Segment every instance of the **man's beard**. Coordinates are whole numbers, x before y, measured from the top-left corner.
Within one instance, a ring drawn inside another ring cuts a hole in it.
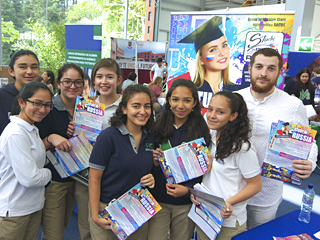
[[[271,91],[271,89],[276,85],[271,81],[269,81],[267,85],[265,85],[261,86],[257,84],[257,81],[259,80],[254,80],[256,81],[251,81],[251,87],[254,92],[261,93],[266,93],[270,91]]]

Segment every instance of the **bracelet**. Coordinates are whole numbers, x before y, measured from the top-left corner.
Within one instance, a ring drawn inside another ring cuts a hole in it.
[[[46,140],[51,146],[52,144],[52,143],[48,141],[48,139],[49,135],[48,137],[47,135]]]

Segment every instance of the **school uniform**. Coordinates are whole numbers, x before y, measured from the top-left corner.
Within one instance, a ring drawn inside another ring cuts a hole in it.
[[[105,110],[103,120],[103,129],[110,127],[110,118],[114,116],[117,109],[122,99],[122,95],[120,94],[118,94],[119,98],[113,103],[108,106],[105,106]],[[98,97],[95,101],[100,103],[100,98]]]
[[[147,174],[149,174],[153,165],[152,155],[154,140],[154,133],[148,133],[143,131],[138,149],[134,137],[130,134],[125,125],[122,125],[117,128],[112,126],[102,131],[98,137],[91,154],[89,162],[89,166],[94,169],[103,170],[101,181],[100,204],[99,209],[100,212],[111,200],[118,198],[135,185],[140,182],[141,178]],[[104,230],[93,222],[90,213],[89,222],[92,239],[117,239],[111,230]],[[128,239],[147,239],[147,235],[148,223],[145,223],[144,225],[131,235],[130,235]]]
[[[45,160],[45,147],[39,135],[38,130],[34,125],[31,125],[22,119],[16,116],[10,116],[11,121],[4,130],[0,138],[0,230],[0,239],[4,236],[8,239],[36,239],[39,231],[41,218],[41,211],[44,205],[45,197],[44,199],[45,186],[51,179],[51,174],[49,170],[44,168]]]
[[[51,163],[46,166],[52,172],[52,183],[50,187],[46,189],[45,194],[46,201],[43,210],[42,222],[43,240],[63,240],[64,235],[64,231],[67,226],[71,216],[75,202],[74,190],[75,186],[74,180],[70,177],[62,179]],[[54,107],[46,117],[40,122],[35,124],[39,128],[40,136],[43,139],[52,134],[57,134],[68,139],[67,132],[69,123],[72,119],[71,115],[64,105],[59,94],[56,94],[53,99]]]
[[[240,152],[231,154],[227,158],[223,159],[223,162],[213,159],[211,170],[203,176],[203,184],[216,196],[218,196],[226,200],[232,197],[242,190],[246,186],[246,182],[245,178],[251,178],[260,174],[261,169],[257,158],[255,149],[252,146],[248,151],[248,143],[243,143]],[[229,239],[238,234],[246,230],[247,210],[246,212],[247,200],[233,205],[232,207],[233,211],[231,216],[225,220],[223,222],[221,231],[216,240]],[[209,148],[210,154],[213,158],[215,157],[217,145],[216,138],[216,131],[211,132],[211,144]],[[205,240],[209,239],[197,225],[198,240]]]
[[[19,93],[19,92],[16,88],[13,83],[9,83],[0,88],[0,136],[1,134],[10,121],[9,118],[9,114],[11,111],[12,104],[14,99]]]
[[[176,198],[173,197],[167,194],[166,187],[166,180],[160,166],[158,167],[153,167],[152,173],[155,179],[155,187],[149,190],[163,209],[156,214],[156,215],[149,220],[148,240],[168,239],[168,231],[170,228],[170,239],[189,240],[194,232],[195,225],[191,219],[187,217],[192,204],[190,198],[190,194]],[[182,144],[183,142],[187,142],[188,126],[188,119],[179,129],[173,126],[173,133],[170,139],[171,146],[175,147]],[[202,177],[199,177],[179,184],[192,188],[197,183],[201,183]]]

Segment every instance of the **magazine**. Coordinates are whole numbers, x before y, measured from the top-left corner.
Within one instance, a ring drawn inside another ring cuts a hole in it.
[[[224,199],[213,195],[206,187],[203,183],[194,185],[194,189],[189,189],[194,196],[196,200],[201,203],[198,205],[193,204],[189,212],[188,217],[194,221],[204,232],[210,239],[214,240],[220,232],[223,221],[220,212],[222,208],[226,206]]]
[[[294,124],[288,122],[278,121],[278,123],[272,123],[269,138],[269,143],[267,151],[262,168],[261,174],[262,176],[274,179],[285,182],[289,182],[294,184],[301,185],[302,181],[301,179],[297,177],[293,171],[292,160],[307,160],[312,147],[313,140],[316,135],[316,131],[307,126],[302,126]]]
[[[96,102],[92,100],[83,98],[84,97],[77,96],[74,114],[73,118],[73,122],[76,123],[75,131],[74,135],[76,135],[82,131],[91,143],[96,141],[97,136],[101,133],[103,126],[103,120],[105,105],[101,103]]]
[[[284,237],[273,237],[273,240],[312,240],[314,239],[307,234],[298,234],[300,235],[295,235]]]
[[[162,170],[168,183],[173,184],[184,182],[198,177],[203,175],[211,169],[212,163],[211,157],[208,149],[204,139],[200,138],[186,143],[184,143],[176,147],[164,151],[163,155],[161,156],[158,155],[159,162]]]
[[[122,240],[126,239],[126,238],[140,227],[159,211],[161,210],[161,207],[146,187],[139,183],[132,188],[116,200],[103,209],[99,215],[104,218],[112,220],[111,229],[117,237],[118,239]]]
[[[89,167],[89,158],[92,151],[92,146],[87,139],[83,133],[79,133],[79,134],[67,140],[72,144],[72,150],[68,152],[64,152],[56,148],[48,150],[46,154],[47,157],[59,174],[61,178],[65,178],[70,176],[83,170]]]

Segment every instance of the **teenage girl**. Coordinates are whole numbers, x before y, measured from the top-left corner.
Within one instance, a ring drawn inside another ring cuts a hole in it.
[[[88,223],[88,192],[87,187],[77,182],[76,183],[70,178],[62,179],[54,168],[51,163],[48,166],[52,173],[52,184],[46,191],[45,195],[46,199],[42,221],[43,239],[62,240],[64,235],[64,231],[68,223],[73,210],[76,197],[78,209],[78,217],[79,233],[80,239],[90,239],[90,235]],[[71,145],[67,140],[69,137],[67,133],[69,131],[68,126],[73,117],[76,99],[83,92],[83,71],[78,65],[71,63],[67,63],[58,69],[57,84],[59,91],[55,96],[53,100],[54,108],[42,122],[38,123],[41,138],[46,140],[49,146],[53,140],[49,135],[53,133],[58,134],[61,138],[62,143],[59,148],[64,151],[71,151]]]
[[[44,82],[54,94],[55,91],[55,85],[54,87],[55,82],[54,73],[52,71],[48,70],[47,70],[42,74],[42,77],[44,81]]]
[[[167,93],[163,112],[156,124],[155,140],[156,146],[170,141],[171,146],[174,147],[186,142],[194,140],[203,137],[208,145],[210,142],[210,136],[208,127],[204,119],[201,114],[198,98],[198,92],[196,86],[191,80],[179,79],[173,82]],[[168,239],[168,232],[170,228],[170,239],[190,240],[194,230],[194,222],[187,216],[191,207],[191,202],[189,196],[189,192],[187,187],[192,187],[196,183],[201,182],[202,177],[179,184],[167,184],[158,162],[156,154],[163,154],[159,148],[153,152],[154,164],[155,166],[152,172],[155,178],[155,188],[150,191],[163,209],[149,220],[149,229],[148,240]]]
[[[44,84],[39,82],[32,82],[25,85],[15,100],[17,108],[13,108],[12,115],[9,123],[4,130],[0,138],[0,239],[37,239],[40,227],[42,209],[44,205],[45,197],[44,199],[45,186],[51,179],[51,171],[44,167],[46,156],[46,149],[39,135],[34,123],[40,121],[49,113],[53,106],[51,100],[52,94],[48,87]]]
[[[95,101],[105,104],[105,110],[103,122],[103,129],[104,129],[110,126],[109,120],[114,114],[120,103],[122,98],[122,94],[117,94],[117,86],[122,82],[122,78],[120,75],[120,69],[118,63],[114,60],[110,58],[104,58],[96,62],[92,70],[91,78],[95,87],[98,96]]]
[[[150,172],[153,166],[152,155],[154,135],[151,131],[153,129],[154,121],[153,111],[150,92],[146,87],[137,84],[127,87],[116,111],[115,116],[111,118],[111,127],[104,130],[98,137],[89,160],[90,169],[89,182],[89,195],[91,214],[89,221],[92,239],[101,240],[118,239],[110,229],[111,221],[99,217],[99,212],[104,209],[111,200],[119,198],[123,194],[139,182],[148,187],[153,188],[154,184],[154,179]],[[128,239],[133,239],[146,240],[148,231],[148,223],[146,223],[130,236]]]
[[[25,84],[32,81],[37,81],[39,76],[39,61],[35,53],[31,51],[27,50],[19,50],[14,52],[10,59],[8,71],[11,77],[15,80],[14,84],[10,83],[0,88],[0,135],[6,126],[9,122],[9,115],[14,98],[17,96]]]
[[[226,203],[226,208],[222,208],[221,215],[224,220],[221,231],[216,240],[231,240],[232,237],[246,230],[246,222],[247,218],[246,211],[247,200],[256,194],[261,190],[262,184],[260,173],[260,169],[256,154],[249,141],[249,120],[247,115],[248,111],[245,103],[241,95],[225,91],[217,93],[210,102],[207,114],[207,120],[210,130],[216,130],[211,133],[211,143],[209,150],[213,161],[211,170],[203,176],[203,184],[215,195],[224,198]],[[197,225],[198,240],[209,239]],[[192,200],[196,204],[199,202]]]
[[[296,75],[296,82],[298,90],[298,91],[296,94],[297,97],[302,100],[304,105],[315,105],[314,101],[315,93],[315,88],[311,81],[311,74],[309,70],[307,69],[302,69],[298,71]]]

